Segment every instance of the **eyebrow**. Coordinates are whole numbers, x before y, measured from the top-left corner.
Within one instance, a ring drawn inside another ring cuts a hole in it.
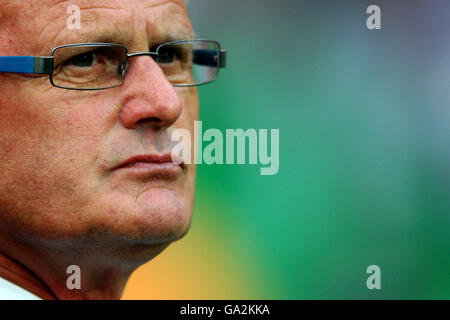
[[[196,37],[195,33],[189,32],[169,32],[161,39],[158,41],[168,42],[182,40],[191,40],[196,38]]]

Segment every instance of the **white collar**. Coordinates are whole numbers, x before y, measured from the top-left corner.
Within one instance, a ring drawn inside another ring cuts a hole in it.
[[[42,299],[26,290],[0,277],[0,300],[42,300]]]

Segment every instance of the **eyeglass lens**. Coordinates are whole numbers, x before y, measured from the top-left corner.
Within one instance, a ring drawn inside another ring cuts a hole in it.
[[[123,46],[105,45],[94,45],[85,44],[60,47],[54,50],[54,69],[51,79],[53,85],[63,88],[74,89],[101,89],[114,87],[120,85],[123,81],[128,65],[127,51]],[[160,67],[169,82],[176,86],[188,86],[197,85],[213,81],[217,78],[219,67],[219,48],[217,43],[212,41],[179,41],[160,45],[156,50],[157,55],[153,57]]]

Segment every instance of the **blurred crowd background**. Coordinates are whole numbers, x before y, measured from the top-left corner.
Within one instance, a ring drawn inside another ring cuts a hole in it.
[[[228,65],[214,84],[200,88],[202,129],[217,128],[224,132],[228,128],[280,129],[280,170],[276,176],[261,176],[256,165],[199,165],[194,216],[190,230],[186,237],[170,246],[159,256],[136,271],[125,290],[125,299],[395,299],[450,299],[450,0],[375,1],[353,0],[332,1],[318,0],[190,0],[189,9],[198,38],[218,39],[228,51]],[[381,30],[367,30],[367,6],[377,4],[381,9]],[[374,264],[381,267],[381,290],[368,290],[366,268]]]

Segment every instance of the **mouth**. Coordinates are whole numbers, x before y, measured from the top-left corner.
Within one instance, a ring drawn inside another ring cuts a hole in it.
[[[120,163],[113,171],[118,171],[127,172],[133,175],[137,175],[143,177],[151,176],[161,178],[171,178],[176,177],[184,171],[185,165],[180,158],[172,158],[171,153],[160,155],[156,154],[140,155],[134,156]]]

